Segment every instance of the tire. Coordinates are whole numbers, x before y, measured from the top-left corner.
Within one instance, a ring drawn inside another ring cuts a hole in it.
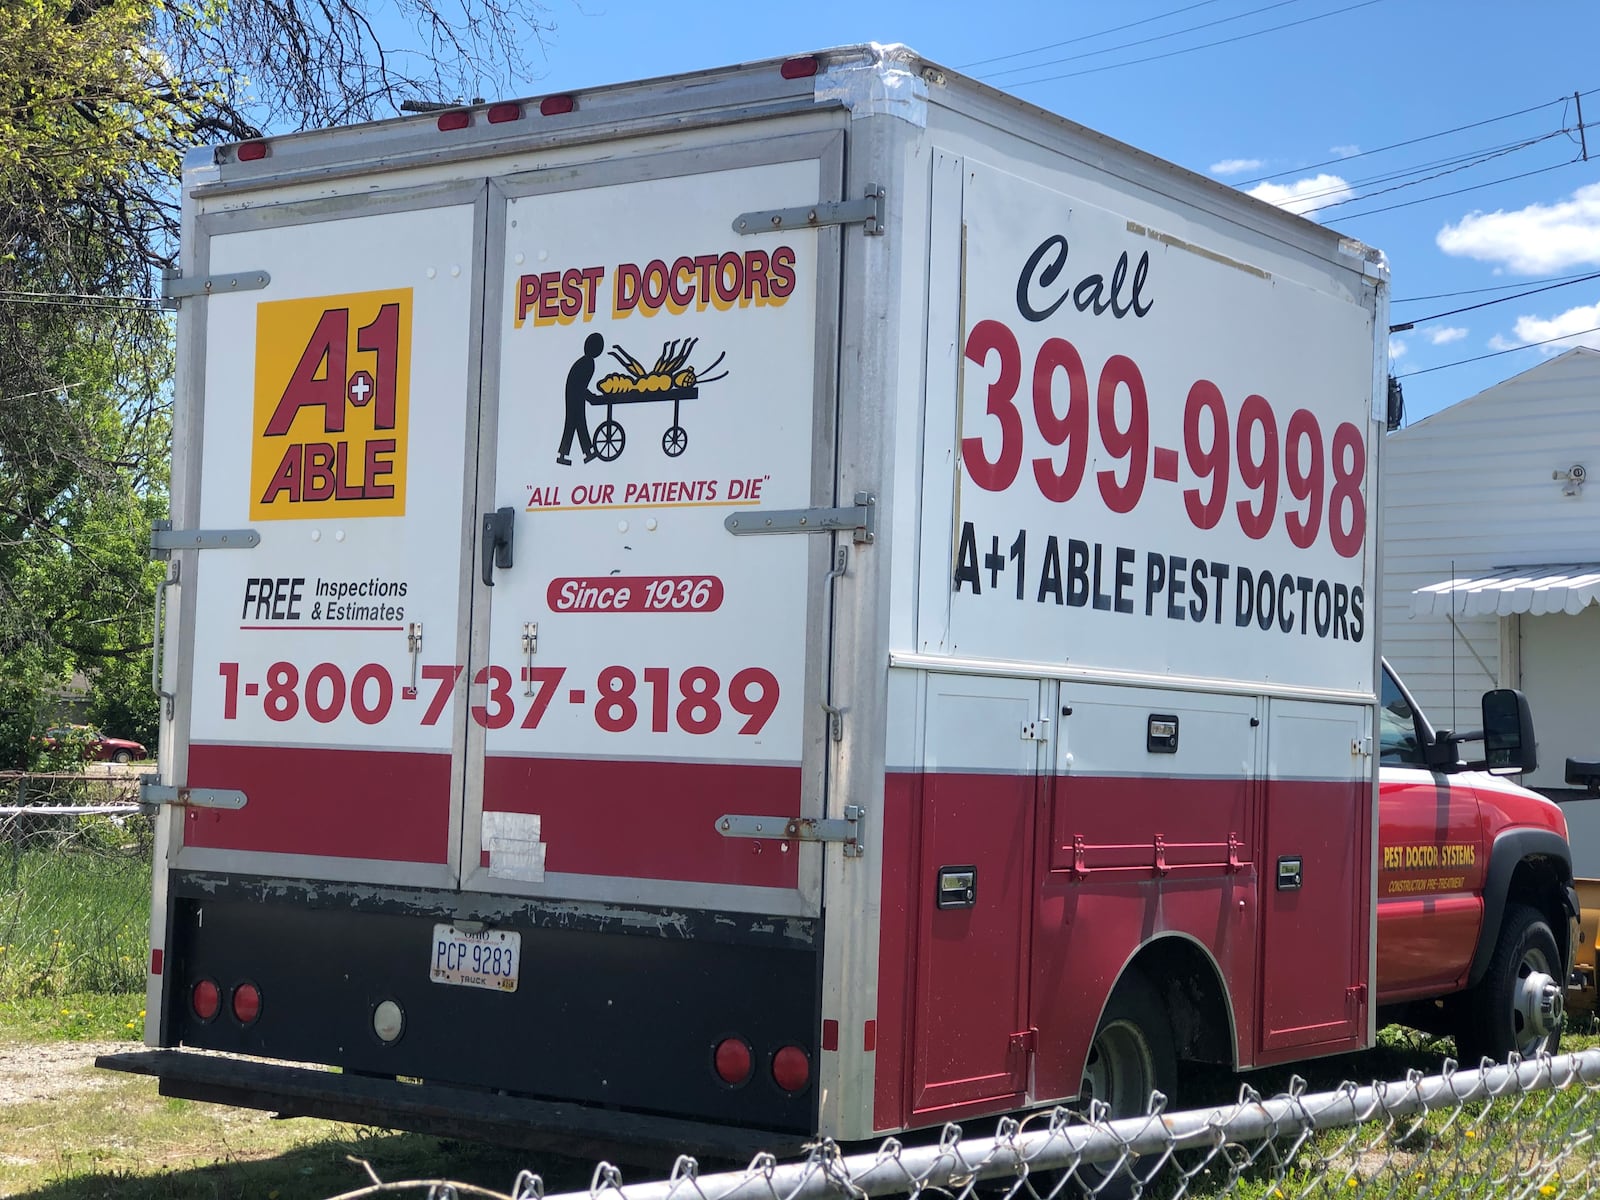
[[[664,453],[669,457],[679,457],[686,448],[688,440],[687,432],[680,425],[674,424],[663,434],[662,445]]]
[[[125,749],[118,749],[112,756],[112,762],[119,764],[127,764],[132,760],[132,756],[131,752]]]
[[[1564,980],[1559,945],[1542,912],[1525,905],[1508,903],[1488,969],[1478,986],[1468,993],[1458,1019],[1456,1034],[1458,1057],[1464,1067],[1476,1067],[1484,1057],[1503,1064],[1514,1050],[1525,1058],[1556,1051],[1564,1023]]]
[[[1176,1056],[1170,1023],[1154,986],[1136,969],[1120,980],[1098,1024],[1086,1063],[1078,1102],[1087,1110],[1090,1100],[1101,1100],[1109,1106],[1108,1119],[1113,1121],[1147,1114],[1151,1092],[1159,1090],[1171,1100],[1176,1086]],[[1133,1196],[1135,1175],[1143,1182],[1136,1160],[1129,1160],[1108,1180],[1104,1166],[1085,1165],[1076,1170],[1077,1182],[1085,1191],[1104,1198]]]

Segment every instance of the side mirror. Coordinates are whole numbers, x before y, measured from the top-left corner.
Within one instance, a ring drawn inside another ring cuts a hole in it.
[[[1526,697],[1516,689],[1494,689],[1484,693],[1482,699],[1483,736],[1487,770],[1534,771],[1537,767],[1537,749],[1530,709]]]

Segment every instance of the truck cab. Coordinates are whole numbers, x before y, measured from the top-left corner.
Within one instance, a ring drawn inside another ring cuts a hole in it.
[[[1563,1027],[1565,982],[1577,938],[1577,907],[1565,822],[1556,804],[1506,777],[1536,767],[1536,747],[1526,700],[1516,691],[1501,688],[1484,694],[1482,729],[1463,734],[1435,728],[1387,663],[1383,664],[1379,710],[1380,781],[1376,984],[1380,1023],[1396,1022],[1455,1037],[1461,1062],[1474,1066],[1483,1056],[1502,1062],[1512,1051],[1526,1056],[1555,1050]],[[1482,742],[1482,757],[1469,760],[1461,748]]]

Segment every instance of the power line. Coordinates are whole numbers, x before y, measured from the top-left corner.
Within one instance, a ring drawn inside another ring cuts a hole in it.
[[[161,308],[165,305],[161,299],[134,295],[100,295],[79,293],[15,291],[0,289],[0,304],[37,305],[79,308],[93,310],[122,310],[146,308]]]
[[[1426,176],[1397,183],[1390,187],[1383,188],[1308,208],[1298,210],[1302,216],[1347,204],[1356,203],[1381,195],[1411,187],[1469,169],[1533,146],[1562,135],[1565,131],[1559,130],[1554,132],[1509,148],[1490,153],[1485,153],[1473,160],[1460,163]],[[1424,170],[1428,168],[1422,167],[1414,170]],[[1411,174],[1415,171],[1402,173]]]
[[[1244,181],[1236,186],[1243,188],[1289,175],[1300,174],[1327,166],[1339,164],[1432,140],[1507,120],[1561,104],[1565,104],[1571,97],[1563,97],[1511,112],[1408,139],[1377,148],[1294,168]]]
[[[1540,175],[1578,163],[1577,157],[1567,161],[1515,175],[1504,177],[1484,183],[1415,199],[1364,211],[1359,213],[1344,214],[1335,219],[1341,221],[1352,220],[1453,196],[1460,195],[1505,183]]]
[[[1339,185],[1298,194],[1296,199],[1301,201],[1342,194],[1350,189],[1405,179],[1436,168],[1445,168],[1438,175],[1452,173],[1557,138],[1569,133],[1567,129],[1559,129],[1539,136],[1470,151],[1371,176],[1349,180],[1340,179]],[[1353,197],[1345,203],[1366,197]]]
[[[1276,0],[1270,4],[1200,24],[1119,44],[1064,57],[1006,69],[985,74],[982,78],[994,78],[998,76],[1047,67],[1148,44],[1164,40],[1231,22],[1296,3],[1302,0]],[[1036,51],[1024,51],[1023,55]]]
[[[1600,332],[1600,325],[1592,328],[1578,331],[1489,353],[1417,370],[1396,376],[1396,378],[1403,379],[1488,359],[1585,335]]]
[[[1484,294],[1489,292],[1506,291],[1534,284],[1573,282],[1595,278],[1591,273],[1578,273],[1572,275],[1552,277],[1509,284],[1409,297],[1391,299],[1391,305],[1415,303],[1431,300],[1455,298],[1460,296]]]
[[[1199,0],[1194,3],[1146,18],[1095,32],[1023,50],[957,65],[957,69],[964,70],[974,67],[1042,52],[1108,35],[1154,22],[1218,2],[1218,0]]]
[[[1600,279],[1600,272],[1594,272],[1522,291],[1514,294],[1415,319],[1399,325],[1390,326],[1389,333],[1403,332],[1411,329],[1420,324],[1511,301],[1578,283]]]
[[[1215,41],[1151,56],[1036,79],[1008,82],[1006,87],[1018,87],[1073,78],[1129,66],[1140,65],[1219,46],[1230,44],[1269,33],[1291,28],[1374,5],[1382,0],[1361,0],[1361,2],[1328,12]]]

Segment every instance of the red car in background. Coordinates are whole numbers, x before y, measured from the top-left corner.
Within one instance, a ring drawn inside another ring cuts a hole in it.
[[[110,761],[120,764],[147,758],[149,753],[144,745],[133,740],[110,737],[93,727],[85,725],[56,726],[46,730],[41,741],[48,748],[54,748],[60,741],[81,740],[83,747],[83,755],[86,760]]]

